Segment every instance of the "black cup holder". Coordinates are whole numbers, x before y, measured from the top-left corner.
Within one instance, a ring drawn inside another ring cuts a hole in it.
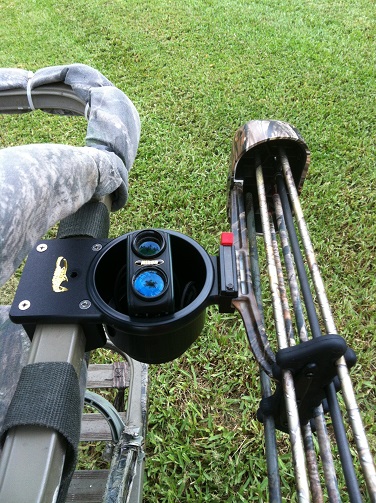
[[[147,363],[161,363],[169,361],[183,354],[197,338],[204,325],[206,308],[211,302],[210,297],[215,279],[214,265],[210,257],[202,247],[191,238],[174,231],[161,231],[169,236],[172,278],[167,278],[173,283],[173,312],[161,315],[144,313],[140,316],[129,315],[127,292],[127,270],[130,266],[127,262],[129,244],[133,242],[139,230],[125,235],[110,242],[94,261],[89,278],[88,290],[92,299],[99,311],[103,313],[108,336],[117,347],[123,350],[134,359]],[[153,259],[148,264],[153,266]]]

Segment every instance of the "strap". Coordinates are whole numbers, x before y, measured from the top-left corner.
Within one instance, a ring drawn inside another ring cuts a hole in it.
[[[6,415],[0,439],[5,440],[5,435],[8,430],[16,426],[35,425],[53,429],[58,432],[66,439],[67,449],[61,484],[57,502],[63,502],[76,464],[80,432],[81,412],[81,404],[79,382],[78,377],[72,365],[66,362],[42,362],[27,365],[23,368],[17,388]]]
[[[82,206],[76,213],[67,217],[60,222],[58,234],[58,238],[78,237],[80,236],[100,238],[107,238],[109,230],[110,222],[108,209],[106,208],[105,204],[97,202],[91,201]]]
[[[27,90],[27,98],[29,106],[29,107],[33,112],[35,109],[35,107],[33,103],[31,91],[32,91],[31,86],[32,80],[31,80],[34,74],[32,73],[34,72],[28,72],[28,76],[27,87],[26,92]]]

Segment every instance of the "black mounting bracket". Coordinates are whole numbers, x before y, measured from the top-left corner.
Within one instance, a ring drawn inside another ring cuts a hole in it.
[[[235,249],[231,241],[221,242],[219,256],[209,256],[203,248],[190,238],[174,231],[147,230],[147,236],[165,233],[170,248],[167,255],[133,257],[128,251],[136,236],[144,231],[135,231],[115,239],[72,238],[40,241],[29,254],[10,312],[11,321],[23,325],[30,338],[32,338],[37,324],[78,324],[82,326],[86,337],[86,351],[105,346],[107,335],[120,348],[136,359],[150,363],[159,363],[180,356],[198,336],[203,326],[206,307],[211,304],[218,304],[221,312],[233,312],[232,301],[238,294]],[[153,298],[144,297],[141,314],[130,309],[130,285],[140,271],[152,270],[157,272],[172,288],[174,298],[169,309],[159,313],[157,304],[164,293],[162,288],[160,295]],[[172,265],[162,271],[168,257]]]

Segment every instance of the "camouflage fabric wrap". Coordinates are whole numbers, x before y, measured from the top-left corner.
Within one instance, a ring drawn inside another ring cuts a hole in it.
[[[30,341],[23,329],[21,325],[15,325],[9,319],[9,310],[10,306],[0,306],[0,362],[2,371],[0,382],[0,432],[2,429],[5,415],[15,391],[22,368],[26,364],[30,345]]]
[[[112,194],[112,211],[116,211],[125,205],[128,193],[128,173],[136,156],[140,135],[140,122],[138,113],[130,99],[99,72],[85,65],[75,65],[49,67],[39,70],[34,74],[25,70],[15,69],[0,69],[0,93],[23,89],[27,92],[30,107],[24,111],[31,111],[33,107],[32,93],[41,86],[62,83],[70,87],[82,105],[88,120],[86,147],[79,147],[51,144],[10,147],[0,151],[0,285],[6,281],[34,244],[55,223],[78,210],[82,205],[93,198],[99,198],[107,194]],[[61,115],[70,114],[69,110],[54,111]],[[46,104],[46,111],[51,112]]]

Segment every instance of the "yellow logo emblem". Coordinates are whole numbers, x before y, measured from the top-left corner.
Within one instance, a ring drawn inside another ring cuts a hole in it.
[[[68,288],[60,285],[64,282],[68,282],[67,273],[68,265],[67,261],[64,257],[60,256],[57,260],[55,269],[52,280],[52,288],[54,292],[58,293],[68,291]]]

